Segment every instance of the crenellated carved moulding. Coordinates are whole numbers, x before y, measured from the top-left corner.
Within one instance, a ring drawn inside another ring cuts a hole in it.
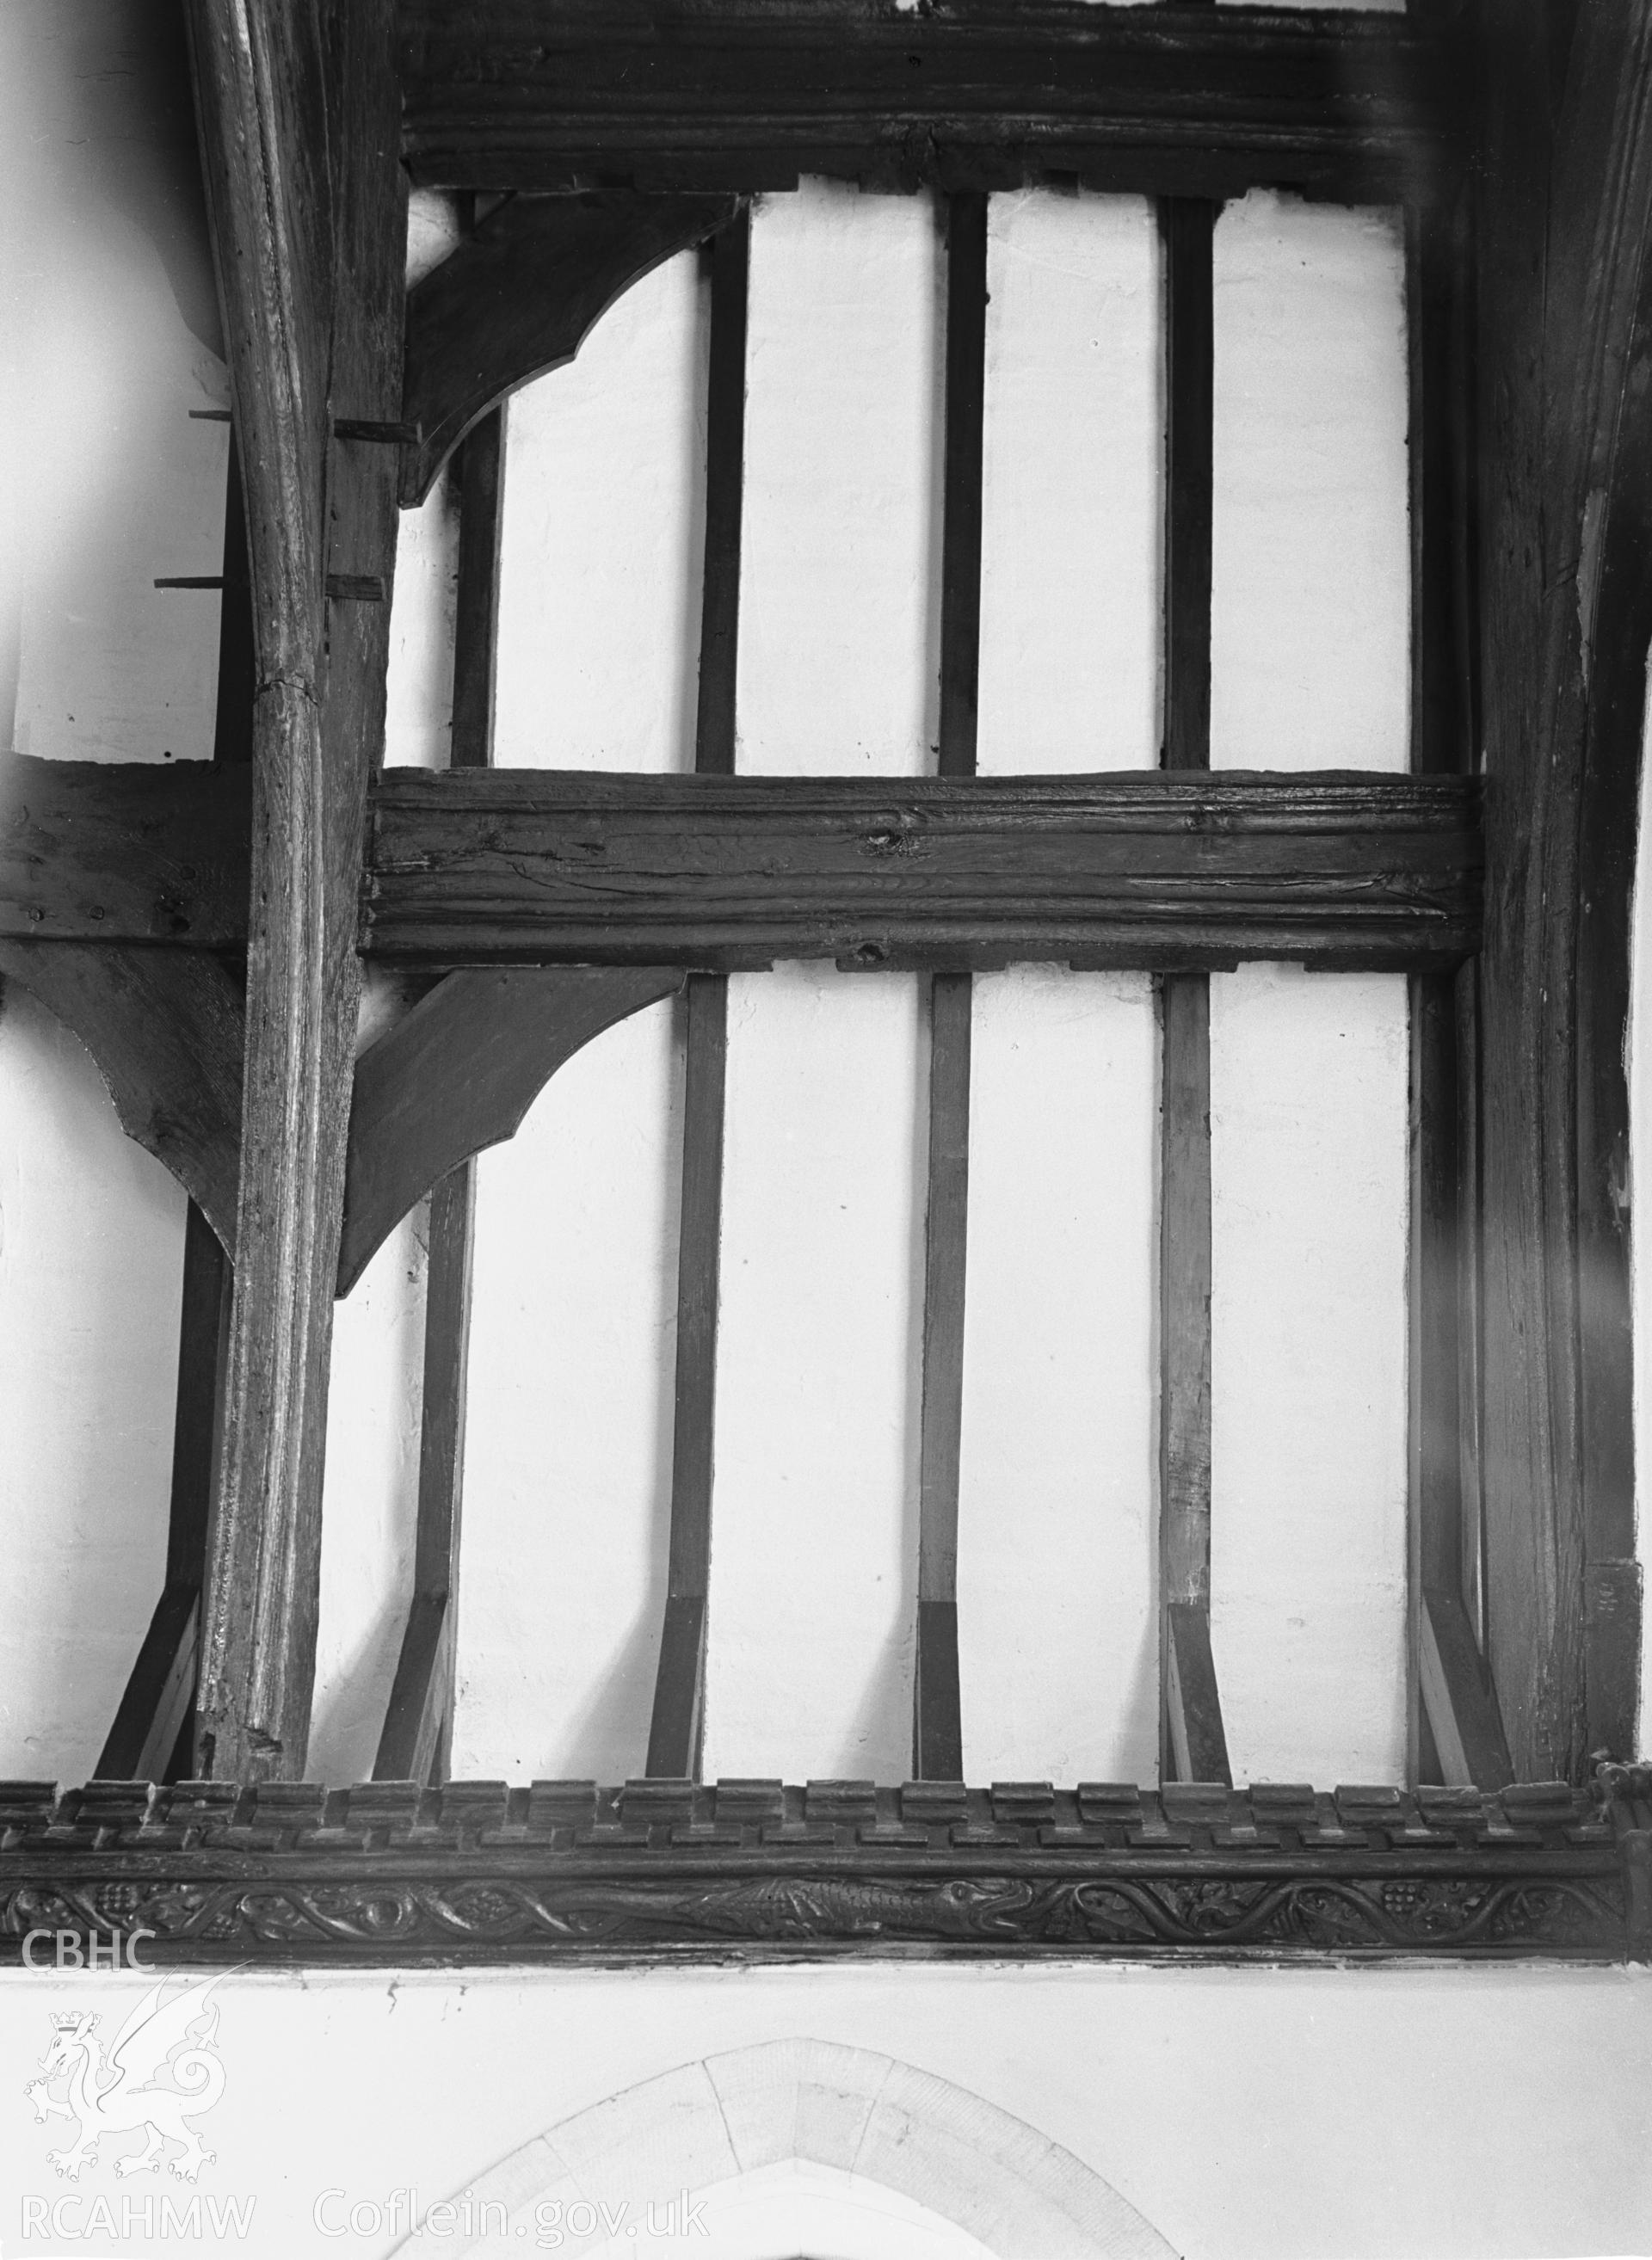
[[[30,1933],[150,1934],[142,1952],[153,1963],[488,1963],[844,1955],[1300,1959],[1331,1956],[1541,1957],[1600,1962],[1652,1957],[1652,1774],[1611,1767],[1590,1791],[1537,1783],[1485,1796],[1471,1790],[1256,1787],[994,1784],[816,1783],[644,1781],[604,1790],[588,1783],[368,1784],[340,1791],[304,1784],[0,1784],[0,1957],[15,1965]]]

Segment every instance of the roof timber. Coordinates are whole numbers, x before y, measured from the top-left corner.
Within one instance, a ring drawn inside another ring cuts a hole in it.
[[[1222,197],[1270,184],[1352,201],[1394,200],[1427,191],[1452,125],[1452,85],[1462,83],[1446,40],[1404,16],[1334,11],[1094,6],[1086,0],[947,0],[913,11],[881,0],[404,0],[400,13],[406,158],[415,181],[473,189],[563,190],[611,186],[752,190],[794,186],[800,173],[826,173],[884,187],[1006,188],[1053,176],[1114,190]]]
[[[395,553],[397,465],[394,452],[334,435],[333,418],[376,425],[400,408],[405,221],[387,0],[285,5],[272,0],[190,0],[188,12],[205,176],[245,488],[256,665],[246,1066],[236,1269],[202,1634],[198,1763],[245,1780],[303,1772],[313,1680],[327,1373],[357,1008],[356,902],[366,781],[383,727],[389,606],[333,601],[333,587],[375,576],[388,587]]]
[[[395,770],[375,788],[366,912],[368,950],[395,958],[684,965],[721,970],[784,958],[831,956],[855,968],[990,965],[1034,959],[1152,969],[1273,957],[1329,967],[1413,968],[1461,959],[1477,945],[1480,856],[1475,780],[1345,772],[917,779],[656,777],[520,770],[452,773]]]

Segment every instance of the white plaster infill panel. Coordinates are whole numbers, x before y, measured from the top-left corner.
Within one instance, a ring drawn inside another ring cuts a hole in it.
[[[1032,2127],[968,2090],[874,2051],[802,2038],[758,2043],[681,2066],[614,2095],[533,2137],[454,2197],[461,2234],[416,2233],[395,2249],[411,2256],[518,2253],[535,2233],[537,2207],[594,2215],[588,2235],[560,2225],[561,2251],[590,2254],[610,2249],[619,2207],[634,2222],[670,2200],[771,2178],[791,2161],[845,2178],[843,2189],[874,2185],[1003,2260],[1169,2260],[1174,2249],[1105,2178]],[[719,2248],[716,2235],[702,2249],[713,2256]],[[800,2194],[821,2178],[800,2178]]]

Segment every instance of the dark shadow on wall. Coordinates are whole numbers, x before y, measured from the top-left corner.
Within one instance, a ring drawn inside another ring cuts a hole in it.
[[[198,157],[193,96],[182,7],[176,0],[51,0],[34,34],[61,44],[57,82],[64,90],[65,108],[53,126],[82,145],[97,188],[150,237],[161,255],[181,316],[191,333],[220,359],[225,353]]]

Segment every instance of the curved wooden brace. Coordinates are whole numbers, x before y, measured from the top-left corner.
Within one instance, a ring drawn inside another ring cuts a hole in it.
[[[607,192],[567,197],[515,197],[490,214],[468,239],[408,294],[403,416],[421,435],[403,449],[401,499],[404,508],[423,502],[443,461],[473,424],[512,390],[572,360],[596,322],[626,290],[670,256],[703,240],[735,217],[743,200],[732,195]]]
[[[204,952],[181,948],[107,947],[97,944],[0,940],[0,973],[26,989],[86,1045],[107,1085],[125,1132],[162,1162],[199,1205],[232,1261],[235,1248],[241,1117],[245,1007],[240,987],[218,960]]]
[[[453,971],[391,1031],[367,1051],[357,1065],[350,1123],[338,1293],[347,1294],[385,1237],[413,1205],[461,1162],[513,1135],[546,1082],[568,1058],[605,1029],[683,986],[682,969],[524,968]]]

